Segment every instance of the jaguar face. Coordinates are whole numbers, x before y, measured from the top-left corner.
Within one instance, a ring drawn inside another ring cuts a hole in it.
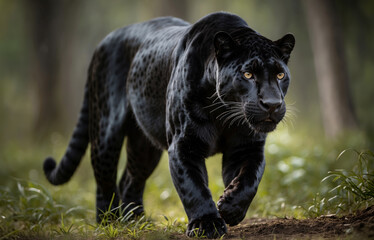
[[[215,40],[217,66],[216,85],[216,92],[219,99],[222,103],[226,105],[227,113],[223,115],[225,121],[231,124],[249,124],[250,127],[257,132],[269,132],[274,130],[279,122],[284,118],[286,111],[286,105],[284,100],[290,81],[290,74],[287,64],[289,57],[295,43],[294,37],[289,34],[279,40],[274,42],[252,32],[248,35],[241,33],[239,39],[232,38],[229,34],[220,32],[216,35]]]

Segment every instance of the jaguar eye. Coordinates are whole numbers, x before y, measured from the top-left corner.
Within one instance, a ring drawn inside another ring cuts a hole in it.
[[[277,78],[278,80],[282,80],[285,76],[286,75],[282,72],[277,74]]]
[[[247,79],[251,79],[253,76],[253,74],[249,72],[245,72],[244,75],[245,78]]]

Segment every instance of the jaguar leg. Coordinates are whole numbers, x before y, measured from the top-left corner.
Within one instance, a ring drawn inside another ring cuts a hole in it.
[[[265,166],[265,161],[263,151],[264,142],[260,142],[249,146],[244,146],[236,148],[231,151],[223,152],[223,180],[226,187],[223,194],[217,203],[218,209],[221,216],[225,221],[225,222],[231,226],[236,225],[243,220],[250,205],[257,191],[258,186],[263,174]]]
[[[185,136],[173,141],[168,150],[169,156],[169,164],[173,182],[175,186],[187,214],[189,221],[187,232],[186,234],[191,237],[204,236],[211,238],[219,237],[227,232],[226,226],[223,220],[218,213],[210,192],[208,188],[208,181],[205,163],[205,159],[208,147],[207,144],[196,137],[192,136]]]
[[[125,214],[132,209],[135,215],[135,216],[140,215],[144,212],[143,203],[143,194],[147,178],[151,175],[159,162],[162,152],[161,150],[153,146],[151,142],[146,138],[139,128],[133,123],[134,126],[127,129],[127,164],[121,178],[119,186],[123,207],[126,209]]]
[[[116,183],[117,173],[117,165],[126,132],[125,126],[129,113],[128,105],[126,101],[126,79],[129,63],[126,62],[124,57],[118,59],[113,62],[113,48],[105,44],[96,50],[89,69],[88,85],[89,89],[89,137],[91,145],[91,160],[97,185],[96,202],[96,218],[98,222],[101,222],[103,214],[118,207],[119,201],[119,196]]]
[[[94,173],[97,185],[96,200],[96,218],[97,222],[101,222],[104,213],[110,210],[117,208],[119,204],[119,195],[117,189],[116,181],[117,175],[117,166],[123,142],[124,137],[124,133],[123,129],[118,129],[115,133],[110,135],[106,138],[100,138],[95,141],[91,142],[91,159],[94,171]],[[114,214],[118,214],[115,211]]]

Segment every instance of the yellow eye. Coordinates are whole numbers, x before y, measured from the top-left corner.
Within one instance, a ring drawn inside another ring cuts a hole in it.
[[[244,76],[246,79],[251,79],[253,76],[253,74],[248,72],[246,72],[245,71]]]
[[[277,74],[277,78],[280,80],[284,78],[285,74],[282,72]]]

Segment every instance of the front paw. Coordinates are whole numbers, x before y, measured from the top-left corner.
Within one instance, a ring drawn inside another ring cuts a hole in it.
[[[235,194],[231,191],[225,191],[223,195],[222,195],[217,203],[218,210],[220,215],[224,220],[225,222],[231,226],[233,226],[239,224],[244,218],[251,201],[251,199],[244,198],[238,194],[238,196],[234,196]]]
[[[186,234],[188,237],[204,237],[204,236],[208,238],[218,238],[227,233],[227,230],[226,225],[223,219],[212,214],[208,215],[206,215],[197,219],[192,220],[188,225],[187,231]]]

